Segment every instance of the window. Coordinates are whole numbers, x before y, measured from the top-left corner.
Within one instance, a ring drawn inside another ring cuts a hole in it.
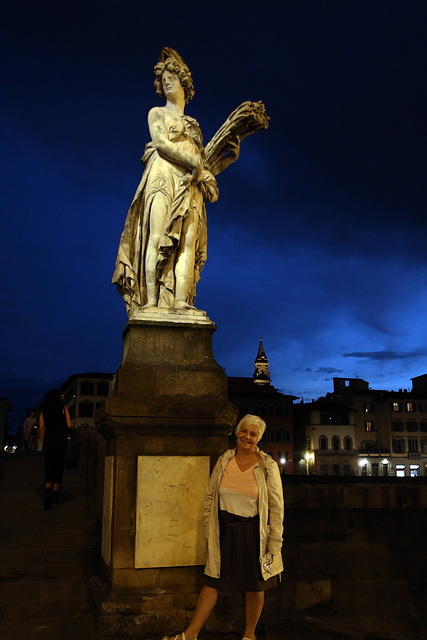
[[[410,476],[413,477],[417,477],[419,474],[419,469],[420,469],[419,465],[410,464]]]
[[[418,439],[414,438],[408,438],[408,453],[417,453],[418,451]]]
[[[394,401],[391,405],[391,411],[394,412],[398,412],[402,411],[402,407],[401,403],[395,402]]]
[[[399,432],[404,430],[404,425],[402,421],[392,421],[392,429],[393,431],[397,431]]]
[[[340,466],[336,464],[334,464],[332,468],[332,475],[335,476],[339,476],[340,474]]]
[[[265,442],[272,442],[273,440],[273,435],[269,428],[266,428],[265,432],[264,432],[262,440]]]
[[[348,464],[344,464],[343,467],[343,475],[346,476],[350,476],[351,474],[351,466]]]
[[[334,436],[332,439],[332,447],[334,451],[338,451],[340,448],[340,440],[338,436]]]
[[[374,426],[374,422],[372,421],[365,421],[365,431],[367,432],[371,432],[375,431]]]
[[[382,474],[385,478],[386,477],[389,475],[389,467],[388,463],[384,463],[383,461],[382,466]]]
[[[311,437],[309,436],[307,436],[306,441],[306,448],[307,450],[311,450]]]
[[[399,477],[405,477],[406,469],[405,465],[396,465],[396,476]]]
[[[427,422],[421,422],[420,425],[420,430],[423,432],[427,432]]]
[[[411,421],[406,423],[406,428],[408,432],[417,432],[418,430],[418,423],[414,421]]]
[[[89,402],[80,402],[79,405],[79,417],[88,417],[92,418],[93,416],[93,403]]]
[[[427,438],[423,438],[425,437],[421,438],[421,453],[426,454],[427,452]]]
[[[97,394],[100,396],[108,396],[109,392],[109,383],[106,381],[101,381],[97,383]]]
[[[328,465],[324,464],[320,465],[320,471],[321,475],[326,476],[328,475]]]
[[[363,405],[363,410],[365,413],[374,412],[374,407],[373,403],[365,402]]]
[[[421,412],[427,412],[427,403],[418,403],[418,411]]]
[[[319,439],[319,449],[322,450],[327,450],[328,446],[328,444],[326,436],[320,436]]]
[[[276,408],[276,416],[286,416],[289,414],[288,409],[285,405],[278,405]]]
[[[372,463],[372,476],[379,476],[379,464],[377,463]]]
[[[81,382],[80,388],[81,392],[81,395],[94,395],[94,384],[91,380],[86,380]]]
[[[344,439],[344,449],[348,451],[353,449],[352,441],[351,437],[347,436]]]
[[[406,451],[406,448],[405,439],[401,438],[393,438],[392,443],[393,452],[396,453],[403,453],[403,455]]]
[[[270,406],[272,405],[267,404],[263,404],[261,407],[261,416],[267,416],[274,415],[273,407]]]
[[[416,411],[416,407],[415,403],[409,402],[407,402],[405,406],[406,411],[408,412],[412,412]]]
[[[290,440],[290,436],[289,432],[284,429],[281,429],[276,432],[276,442],[289,442]]]

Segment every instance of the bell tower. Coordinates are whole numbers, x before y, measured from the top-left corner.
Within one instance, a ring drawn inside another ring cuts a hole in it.
[[[257,355],[255,361],[255,368],[253,376],[254,384],[263,385],[270,385],[270,375],[268,365],[268,360],[263,347],[262,339],[261,337]]]

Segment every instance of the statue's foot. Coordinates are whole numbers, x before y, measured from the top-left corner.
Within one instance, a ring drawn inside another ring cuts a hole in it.
[[[187,310],[194,309],[194,307],[181,300],[176,300],[174,306],[175,309],[180,310]]]

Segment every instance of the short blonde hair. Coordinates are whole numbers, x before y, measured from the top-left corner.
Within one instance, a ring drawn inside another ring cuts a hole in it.
[[[266,423],[258,416],[250,414],[246,414],[238,423],[235,429],[235,433],[236,437],[242,427],[254,426],[257,428],[259,435],[257,442],[261,440],[266,428]]]

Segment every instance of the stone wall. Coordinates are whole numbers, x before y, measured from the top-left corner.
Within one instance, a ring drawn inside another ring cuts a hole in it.
[[[427,489],[425,478],[330,478],[289,476],[284,479],[285,501],[285,543],[283,552],[285,569],[282,582],[276,592],[268,592],[264,616],[278,614],[299,620],[318,621],[327,627],[393,638],[420,639],[427,638]],[[108,449],[106,440],[94,428],[79,428],[81,444],[79,469],[86,481],[98,515],[102,519],[102,500],[104,459]],[[217,630],[216,620],[222,618],[221,601],[227,608],[227,594],[222,595],[219,608],[207,626],[207,632]],[[193,604],[189,599],[188,615]],[[233,605],[240,601],[233,596]]]
[[[284,576],[278,596],[278,609],[281,613],[321,622],[327,626],[395,638],[427,638],[427,617],[427,484],[423,478],[391,478],[384,482],[374,478],[345,480],[337,478],[323,484],[321,479],[288,477],[285,481],[285,519]]]

